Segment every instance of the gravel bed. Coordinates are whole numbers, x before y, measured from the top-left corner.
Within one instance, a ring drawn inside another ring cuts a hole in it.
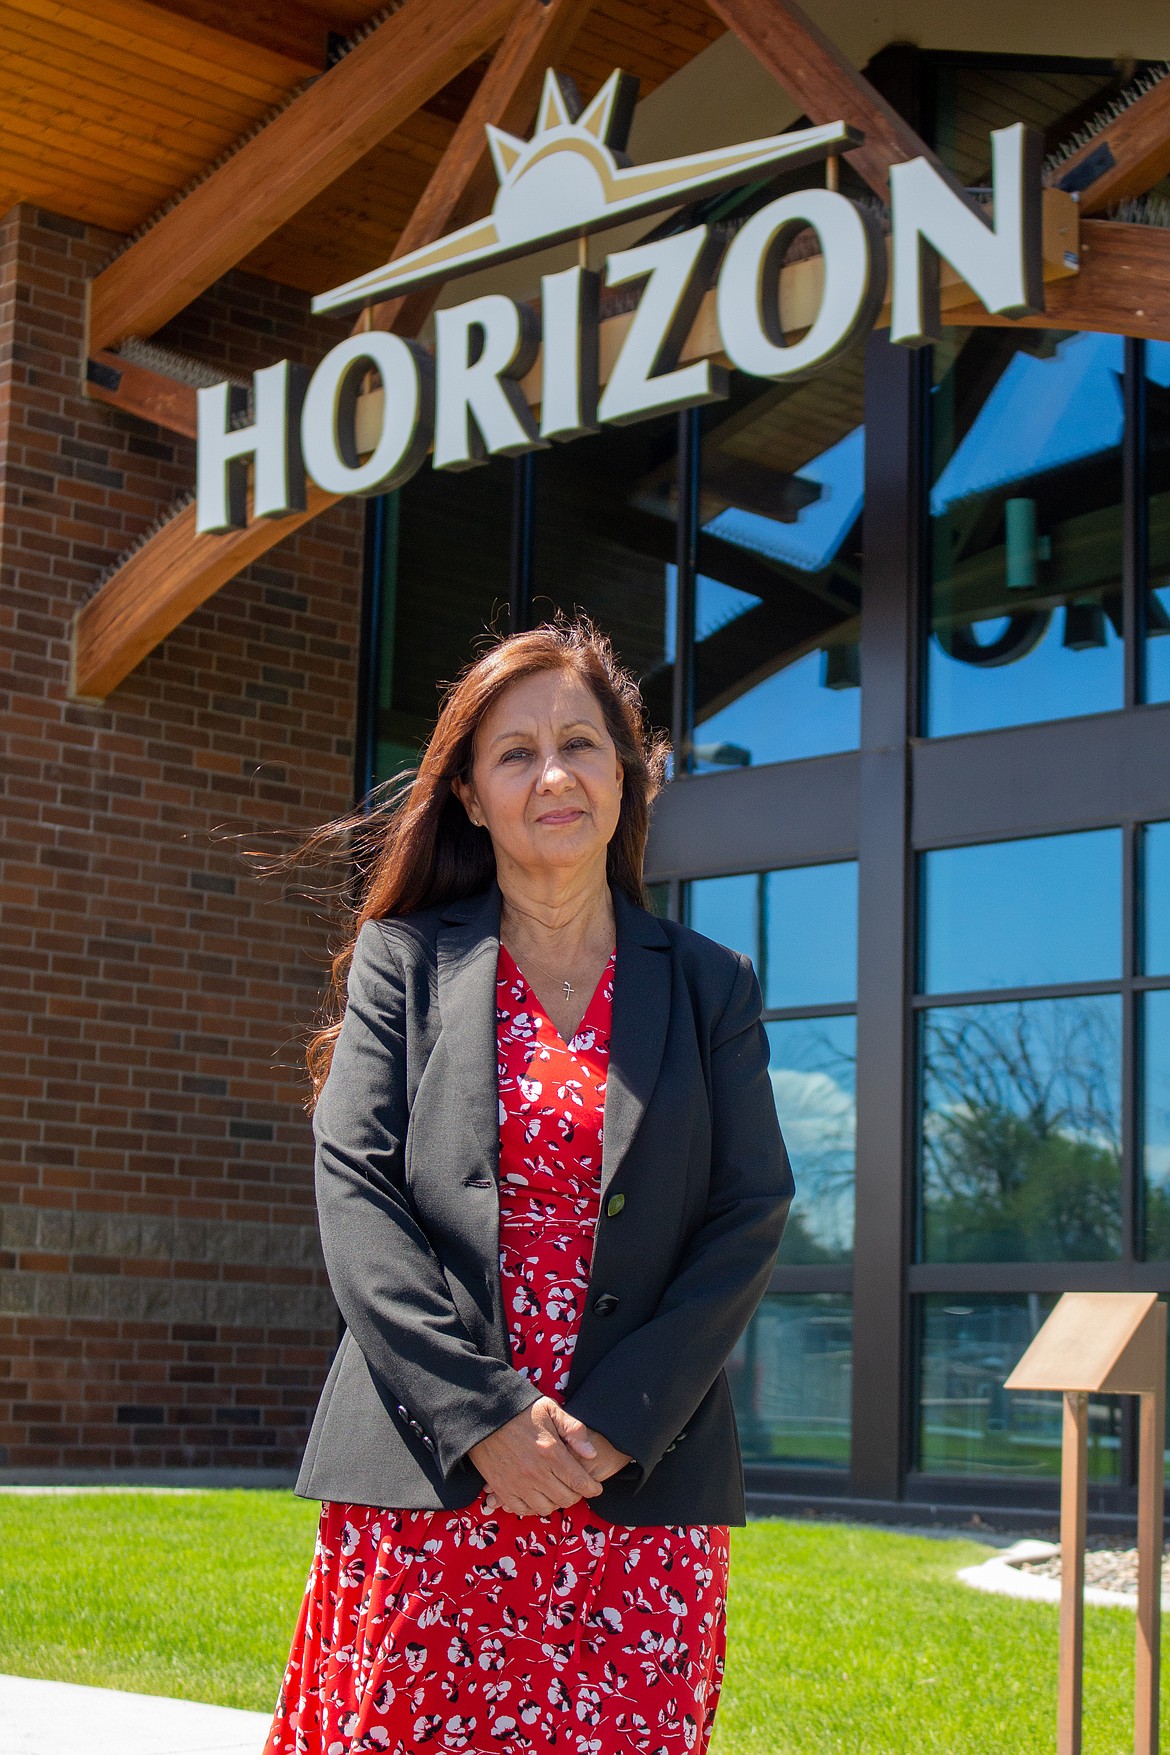
[[[1138,1584],[1138,1559],[1136,1546],[1119,1547],[1109,1545],[1109,1538],[1090,1537],[1087,1543],[1085,1562],[1085,1583],[1091,1586],[1122,1592],[1136,1592]],[[1058,1552],[1040,1559],[1014,1562],[1019,1571],[1058,1580],[1061,1575],[1061,1556]],[[1163,1547],[1162,1579],[1163,1591],[1170,1590],[1170,1542]]]

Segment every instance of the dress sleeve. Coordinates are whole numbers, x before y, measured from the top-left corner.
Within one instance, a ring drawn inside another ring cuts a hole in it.
[[[376,1379],[384,1385],[410,1427],[433,1454],[445,1479],[470,1448],[536,1400],[540,1392],[508,1364],[479,1351],[459,1316],[438,1259],[404,1192],[404,1146],[407,1126],[405,984],[392,938],[376,920],[369,920],[358,935],[348,976],[347,1004],[330,1067],[313,1114],[316,1198],[323,1252],[332,1290],[342,1315]]]
[[[642,1486],[715,1381],[766,1290],[794,1192],[794,1181],[776,1113],[768,1069],[769,1045],[761,1018],[762,996],[750,959],[741,956],[727,1003],[713,1032],[711,1048],[712,1158],[708,1198],[703,1221],[688,1242],[675,1275],[650,1319],[609,1349],[566,1403],[568,1411],[606,1436],[639,1465],[634,1490]]]

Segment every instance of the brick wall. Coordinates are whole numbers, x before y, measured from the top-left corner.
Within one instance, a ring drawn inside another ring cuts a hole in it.
[[[135,1478],[143,1471],[242,1471],[269,1480],[294,1470],[337,1330],[318,1249],[312,1202],[312,1142],[299,1060],[300,1034],[315,1016],[336,934],[324,909],[250,869],[241,847],[276,844],[351,805],[361,550],[361,506],[346,503],[282,544],[190,616],[99,706],[67,697],[71,618],[109,566],[194,479],[193,446],[80,395],[85,281],[111,252],[111,235],[23,206],[0,224],[0,1078],[0,1480]],[[284,356],[315,362],[340,332],[309,318],[304,296],[232,274],[158,339],[242,372]]]

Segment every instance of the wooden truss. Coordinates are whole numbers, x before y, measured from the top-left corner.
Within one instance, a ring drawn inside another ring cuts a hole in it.
[[[587,0],[407,0],[397,12],[101,273],[91,286],[88,394],[189,436],[194,432],[194,391],[110,351],[122,338],[152,334],[495,41],[503,39],[395,249],[397,256],[440,236],[484,207],[490,182],[485,149],[484,123],[523,133],[535,112],[544,67],[562,56],[585,19]],[[215,536],[195,537],[193,507],[179,514],[120,566],[75,617],[72,694],[101,700],[187,615],[245,567],[337,500],[311,487],[306,511]],[[937,163],[926,144],[791,0],[707,0],[814,124],[844,119],[866,136],[849,160],[877,194],[888,197],[890,165],[921,155]],[[1092,219],[1081,225],[1081,272],[1046,261],[1046,311],[1025,320],[995,319],[959,283],[943,288],[943,322],[975,326],[1009,322],[1164,337],[1170,333],[1170,230]],[[1078,190],[1080,213],[1099,212],[1124,197],[1144,192],[1170,168],[1170,78],[1155,86],[1060,167],[1059,185]],[[373,307],[358,324],[417,334],[436,296],[427,292]],[[696,321],[684,358],[718,351],[709,300]],[[605,324],[602,359],[613,352],[626,317]],[[1060,224],[1060,191],[1045,196],[1048,229]],[[816,264],[798,264],[806,287]],[[530,401],[539,399],[539,378],[527,385]]]

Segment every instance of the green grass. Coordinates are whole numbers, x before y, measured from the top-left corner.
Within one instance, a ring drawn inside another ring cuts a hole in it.
[[[191,1494],[103,1493],[33,1496],[0,1494],[0,1671],[179,1697],[259,1710],[272,1710],[311,1561],[319,1505],[276,1491],[231,1490]]]
[[[968,1541],[930,1539],[829,1523],[768,1520],[734,1532],[729,1662],[712,1755],[1034,1755],[1055,1746],[1056,1608],[979,1595],[954,1580],[955,1569],[985,1556],[988,1550]],[[307,1574],[318,1508],[287,1493],[229,1491],[191,1494],[0,1495],[0,1670],[271,1710]],[[1127,1612],[1087,1610],[1085,1755],[1124,1755],[1131,1747],[1133,1616]]]

